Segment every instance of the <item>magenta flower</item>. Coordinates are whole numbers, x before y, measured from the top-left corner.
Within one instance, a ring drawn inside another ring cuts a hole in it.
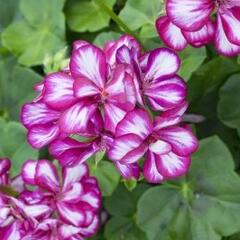
[[[58,214],[58,221],[62,224],[71,226],[69,227],[78,229],[78,233],[75,229],[75,233],[81,234],[81,237],[88,237],[96,232],[98,225],[98,213],[101,202],[100,200],[101,196],[99,188],[96,179],[88,176],[88,170],[87,166],[83,164],[70,168],[62,168],[62,177],[58,176],[56,167],[49,160],[37,160],[39,161],[27,160],[23,166],[22,171],[22,177],[25,183],[35,186],[35,191],[28,191],[22,192],[20,198],[29,204],[36,204],[43,203],[51,206],[51,214]],[[60,179],[62,179],[62,184],[60,184]]]
[[[240,53],[240,14],[239,16],[240,8],[240,3],[236,0],[218,0],[214,1],[210,0],[184,0],[180,1],[176,0],[167,0],[166,6],[167,16],[160,17],[156,22],[156,27],[161,38],[169,47],[179,51],[185,48],[188,43],[195,47],[199,47],[214,41],[217,51],[221,54],[228,56],[234,56]],[[212,22],[211,18],[216,19]]]
[[[191,154],[197,149],[198,145],[197,140],[188,128],[177,126],[181,120],[182,111],[183,113],[186,108],[186,104],[183,104],[180,108],[172,110],[159,117],[156,117],[153,121],[145,110],[139,109],[128,113],[125,117],[118,125],[116,129],[116,138],[112,148],[109,152],[109,157],[114,161],[124,164],[133,164],[135,163],[146,154],[146,160],[144,161],[143,174],[147,181],[154,183],[158,183],[164,180],[179,177],[186,173],[189,167]]]
[[[111,63],[117,62],[118,64],[123,63],[131,65],[135,73],[133,80],[136,94],[136,98],[141,105],[145,105],[143,97],[145,96],[149,103],[152,109],[160,111],[165,111],[175,107],[183,102],[186,97],[186,83],[177,75],[180,65],[180,59],[173,51],[161,48],[154,50],[143,55],[141,54],[141,50],[137,41],[133,38],[127,35],[124,35],[114,42],[109,43],[105,45],[106,54],[110,60]]]

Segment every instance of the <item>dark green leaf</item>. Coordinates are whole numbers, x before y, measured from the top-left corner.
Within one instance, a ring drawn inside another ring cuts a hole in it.
[[[238,231],[240,227],[239,215],[240,213],[240,178],[234,171],[234,164],[231,155],[225,145],[216,137],[211,137],[201,141],[199,151],[194,155],[191,168],[186,177],[174,182],[174,184],[167,184],[152,188],[144,193],[140,199],[138,204],[137,221],[142,230],[146,232],[149,240],[174,240],[178,239],[191,240],[220,240],[222,236],[228,236]]]
[[[218,105],[218,114],[221,121],[226,125],[232,128],[240,129],[240,110],[239,106],[240,100],[240,74],[236,74],[236,75],[231,76],[225,84],[221,87],[219,95],[220,95],[220,99]]]
[[[0,108],[3,109],[7,116],[8,116],[12,119],[17,120],[19,119],[20,110],[22,106],[22,104],[28,101],[31,101],[36,94],[33,90],[33,86],[42,79],[42,77],[29,68],[21,67],[17,65],[15,59],[11,57],[8,57],[0,59]]]

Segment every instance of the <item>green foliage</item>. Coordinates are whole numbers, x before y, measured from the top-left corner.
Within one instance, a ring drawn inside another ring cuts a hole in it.
[[[240,102],[240,74],[236,74],[232,76],[228,79],[228,80],[222,87],[220,90],[220,99],[218,105],[218,109],[219,117],[223,123],[232,128],[235,128],[240,130],[240,108],[235,106],[238,106]]]
[[[136,0],[128,0],[125,6],[120,13],[119,16],[121,18],[127,23],[128,27],[133,30],[137,30],[140,29],[140,35],[144,38],[151,38],[157,35],[155,28],[155,22],[160,13],[163,11],[164,7],[163,1],[156,0],[146,1],[140,0],[142,1]]]
[[[50,0],[52,1],[44,0],[20,0],[20,11],[22,15],[22,18],[14,22],[7,27],[2,34],[2,42],[4,47],[5,47],[18,57],[18,61],[22,64],[27,66],[31,66],[40,64],[43,62],[44,58],[47,53],[52,53],[62,48],[65,44],[64,40],[65,36],[65,23],[64,16],[62,12],[63,4],[63,0]]]
[[[188,81],[192,74],[194,72],[199,68],[205,59],[206,57],[206,51],[204,47],[202,48],[197,48],[187,47],[187,48],[183,50],[180,54],[181,62],[181,67],[179,73],[180,76],[186,81]]]
[[[107,240],[126,240],[124,239],[131,240],[146,240],[145,234],[137,227],[135,219],[137,202],[140,197],[143,193],[145,191],[150,187],[144,184],[138,184],[138,186],[130,193],[123,185],[119,185],[119,186],[116,190],[111,197],[106,198],[105,204],[104,204],[107,210],[112,216],[110,220],[106,225],[105,232],[105,236]]]
[[[33,86],[43,78],[38,74],[32,70],[28,68],[22,67],[16,64],[16,60],[12,57],[6,57],[4,58],[0,58],[0,108],[2,109],[3,113],[6,117],[11,119],[18,120],[20,111],[22,105],[27,102],[32,100],[36,94],[35,94],[33,90]],[[21,91],[18,90],[21,88]]]
[[[66,11],[67,19],[68,24],[71,30],[79,32],[83,32],[88,31],[92,32],[97,31],[103,28],[108,26],[110,20],[110,16],[100,9],[99,5],[97,4],[95,0],[80,0],[82,1],[72,0],[74,1],[69,1],[69,3]],[[115,0],[105,0],[106,4],[111,8],[112,8],[115,2]]]
[[[147,234],[149,240],[166,240],[184,239],[187,240],[220,240],[222,236],[227,236],[238,231],[240,226],[239,218],[240,210],[240,178],[234,171],[234,164],[230,152],[218,137],[211,137],[201,141],[199,151],[194,155],[192,163],[191,169],[185,178],[170,184],[167,184],[149,189],[141,198],[138,203],[137,223]]]
[[[128,181],[121,179],[113,163],[107,159],[104,151],[89,160],[90,174],[98,179],[103,195],[103,210],[108,213],[108,218],[98,234],[90,239],[99,240],[222,240],[240,240],[240,182],[239,178],[240,166],[240,56],[233,58],[227,58],[218,55],[212,45],[206,47],[198,48],[188,47],[179,54],[182,64],[178,74],[187,82],[188,90],[189,112],[200,115],[204,122],[192,125],[201,142],[199,151],[194,155],[190,172],[184,177],[157,186],[145,184],[143,178],[138,181],[132,179]],[[103,47],[106,42],[116,39],[122,34],[133,34],[143,46],[143,52],[156,48],[165,47],[159,38],[155,29],[155,21],[157,17],[165,13],[165,0],[8,0],[0,0],[0,157],[9,157],[12,161],[12,176],[18,174],[23,162],[28,159],[36,159],[49,156],[47,148],[40,150],[41,156],[26,143],[26,132],[19,122],[19,115],[22,104],[31,100],[37,95],[33,90],[33,86],[43,79],[42,75],[57,71],[68,65],[72,42],[77,39],[82,39]],[[88,140],[73,134],[72,138],[82,141]]]
[[[38,151],[35,150],[30,147],[26,140],[26,132],[25,130],[20,123],[12,121],[7,123],[4,119],[0,118],[0,156],[2,157],[6,157],[12,160],[12,164],[11,173],[12,176],[16,176],[19,172],[21,168],[23,162],[28,159],[37,159],[38,157]]]
[[[103,196],[110,196],[117,186],[120,178],[118,173],[115,167],[111,162],[103,160],[102,160],[96,165],[95,161],[89,161],[90,172],[92,176],[95,176],[99,182],[100,186]]]

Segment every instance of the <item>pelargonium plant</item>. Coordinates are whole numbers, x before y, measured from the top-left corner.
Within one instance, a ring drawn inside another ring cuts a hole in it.
[[[166,45],[178,51],[182,50],[189,44],[195,47],[200,47],[213,42],[218,52],[223,55],[228,56],[235,56],[240,53],[240,2],[236,0],[182,0],[166,0],[166,16],[160,16],[156,22],[156,27],[159,35]]]
[[[88,168],[85,164],[72,168],[63,167],[59,175],[55,165],[50,160],[27,160],[22,167],[21,173],[18,177],[17,183],[13,184],[13,180],[7,177],[10,169],[10,160],[6,159],[0,159],[0,177],[6,179],[0,184],[3,190],[0,194],[0,233],[1,239],[28,240],[47,240],[51,239],[56,240],[84,239],[95,234],[99,226],[99,211],[101,200],[101,194],[95,177],[89,177]]]
[[[154,183],[159,183],[166,179],[179,177],[186,173],[190,164],[191,155],[197,148],[197,141],[187,125],[180,122],[187,108],[186,95],[186,83],[176,74],[180,67],[180,58],[172,51],[165,48],[159,48],[148,52],[142,53],[140,44],[132,37],[128,35],[123,35],[119,39],[109,42],[101,49],[85,41],[78,41],[74,42],[69,65],[61,71],[47,75],[44,79],[36,88],[40,95],[32,102],[24,105],[21,114],[22,122],[28,131],[28,141],[35,149],[48,145],[50,152],[59,162],[63,167],[74,167],[87,161],[87,159],[99,152],[106,152],[106,156],[114,163],[122,176],[127,179],[133,178],[138,179],[142,171],[147,181]],[[143,161],[143,169],[140,163]]]

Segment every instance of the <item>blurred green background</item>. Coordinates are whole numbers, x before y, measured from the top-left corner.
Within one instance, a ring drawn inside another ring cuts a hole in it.
[[[179,54],[183,62],[179,73],[188,84],[188,98],[190,105],[188,117],[202,119],[199,123],[191,124],[200,141],[200,150],[194,155],[191,169],[186,177],[157,186],[147,184],[142,181],[138,184],[133,181],[124,181],[120,178],[113,165],[108,161],[103,159],[97,166],[90,162],[91,173],[97,177],[100,183],[104,197],[103,202],[103,219],[108,218],[94,239],[121,240],[240,240],[240,181],[239,173],[240,163],[240,58],[227,58],[217,55],[213,47],[210,45],[205,48],[193,48],[189,47]],[[73,41],[77,39],[82,39],[92,42],[101,48],[106,41],[115,39],[125,33],[134,35],[141,43],[145,51],[164,46],[155,31],[155,21],[158,16],[165,13],[164,0],[0,0],[0,157],[10,157],[13,161],[12,176],[18,174],[22,162],[28,159],[35,159],[48,157],[47,149],[36,151],[29,146],[26,141],[26,132],[19,120],[19,115],[22,104],[32,100],[35,95],[32,87],[41,80],[45,74],[56,71],[66,66]]]

